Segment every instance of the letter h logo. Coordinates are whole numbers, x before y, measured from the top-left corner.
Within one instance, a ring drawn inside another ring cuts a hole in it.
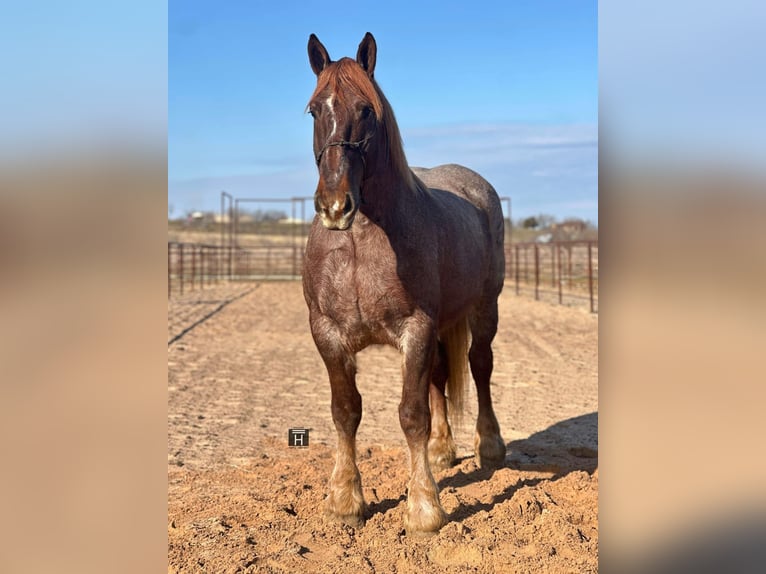
[[[293,447],[309,447],[309,429],[301,428],[295,428],[293,429],[289,429],[288,434],[288,446]]]

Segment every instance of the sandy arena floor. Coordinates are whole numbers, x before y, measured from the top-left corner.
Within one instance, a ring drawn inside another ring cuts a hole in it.
[[[516,296],[507,288],[500,300],[500,326],[494,345],[493,401],[507,447],[506,466],[492,473],[477,469],[472,452],[472,421],[477,413],[473,388],[463,426],[455,432],[460,462],[453,468],[435,475],[450,522],[436,535],[423,539],[408,538],[403,531],[404,496],[408,475],[406,445],[398,422],[401,376],[398,353],[390,348],[370,348],[359,355],[358,385],[363,398],[363,417],[358,436],[359,465],[367,508],[366,525],[357,529],[323,521],[321,504],[334,462],[335,433],[330,412],[330,391],[325,371],[308,330],[308,315],[299,282],[266,282],[258,284],[225,285],[172,298],[168,311],[168,425],[168,572],[310,572],[345,573],[376,572],[596,572],[598,567],[598,318],[583,307],[558,306]],[[310,448],[297,450],[286,447],[289,427],[310,427]]]

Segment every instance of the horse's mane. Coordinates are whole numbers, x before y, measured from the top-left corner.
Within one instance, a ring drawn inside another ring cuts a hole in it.
[[[371,105],[384,135],[387,151],[386,159],[390,167],[406,184],[411,189],[417,188],[417,179],[410,169],[404,151],[400,133],[392,108],[374,79],[369,77],[365,71],[351,58],[344,57],[332,65],[327,66],[319,75],[316,89],[312,95],[312,100],[328,87],[336,96],[341,104],[347,103],[345,99],[346,95],[353,95],[366,101]]]

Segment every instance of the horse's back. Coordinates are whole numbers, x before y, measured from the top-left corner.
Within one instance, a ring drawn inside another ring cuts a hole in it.
[[[480,175],[472,170],[463,166],[455,164],[446,164],[431,168],[411,167],[413,173],[430,188],[446,190],[465,198],[482,210],[493,216],[499,215],[502,224],[502,213],[498,196],[492,185]]]
[[[457,164],[446,164],[431,168],[411,167],[412,172],[429,188],[433,190],[445,190],[465,199],[486,215],[486,223],[491,245],[492,275],[498,288],[501,290],[505,271],[504,242],[505,227],[501,204],[497,193],[493,186],[484,178],[473,170]]]

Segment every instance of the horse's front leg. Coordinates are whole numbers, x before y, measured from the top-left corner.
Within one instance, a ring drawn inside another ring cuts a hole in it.
[[[362,399],[357,389],[355,379],[356,371],[355,356],[344,349],[338,340],[327,336],[331,331],[327,329],[316,329],[314,338],[327,369],[331,386],[331,408],[338,439],[335,466],[330,479],[328,496],[325,500],[325,515],[332,520],[337,520],[353,526],[359,526],[363,523],[364,503],[360,474],[356,464],[356,449],[355,438],[362,414]]]
[[[430,432],[429,387],[437,347],[436,330],[432,322],[425,317],[417,317],[410,321],[400,340],[404,365],[403,372],[404,376],[402,398],[399,408],[400,423],[409,447],[411,467],[411,475],[408,487],[407,509],[405,516],[405,528],[410,533],[426,533],[438,531],[446,522],[446,515],[439,501],[438,488],[431,472],[428,456],[428,444]]]

